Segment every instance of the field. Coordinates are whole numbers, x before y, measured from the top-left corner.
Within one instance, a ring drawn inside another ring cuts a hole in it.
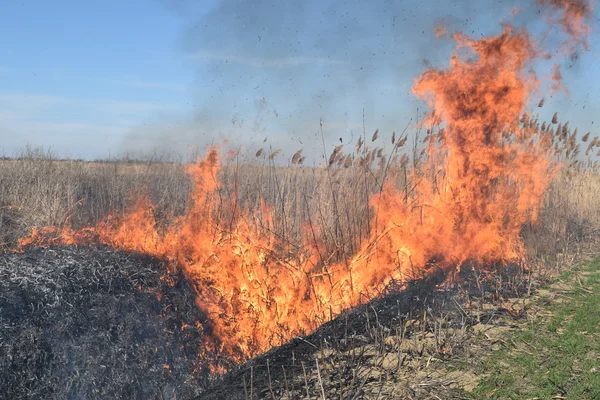
[[[125,214],[134,196],[143,191],[149,195],[159,224],[168,224],[169,219],[184,214],[193,185],[182,163],[154,161],[143,162],[114,160],[93,162],[61,160],[41,149],[28,149],[17,159],[0,160],[1,181],[0,196],[0,244],[11,249],[35,227],[70,225],[76,229],[95,225],[111,213]],[[300,245],[303,225],[309,220],[323,237],[325,258],[352,255],[369,232],[371,220],[368,204],[369,198],[378,191],[385,180],[393,180],[396,185],[406,191],[414,190],[413,182],[408,182],[407,164],[367,167],[354,162],[351,167],[329,169],[298,166],[280,166],[263,159],[241,161],[231,157],[219,172],[219,181],[224,182],[219,196],[233,198],[242,207],[259,210],[261,199],[271,206],[272,231],[295,248]],[[523,232],[529,255],[550,253],[595,233],[600,226],[600,206],[594,194],[600,189],[600,175],[595,162],[573,168],[563,168],[546,193],[540,219],[536,224],[525,228]],[[269,223],[259,214],[257,224],[264,227]],[[365,153],[368,157],[379,152],[379,147]],[[378,160],[387,161],[382,153]],[[410,164],[419,164],[418,158]]]
[[[578,51],[588,51],[592,6],[585,1],[536,0],[541,19],[558,37],[546,41],[505,22],[496,36],[452,34],[455,47],[447,67],[427,68],[413,81],[412,94],[427,105],[429,111],[397,132],[368,131],[363,117],[362,131],[346,143],[330,143],[321,118],[319,127],[323,154],[305,154],[304,149],[272,149],[270,145],[251,153],[227,144],[209,146],[192,160],[153,157],[142,161],[129,158],[97,161],[64,160],[34,146],[0,161],[0,394],[8,398],[313,399],[599,398],[597,333],[598,237],[600,230],[600,136],[561,119],[561,112],[542,113],[546,100],[564,89],[560,66],[578,61]],[[446,37],[446,28],[438,26],[435,35]]]
[[[173,396],[187,398],[194,393],[207,398],[313,398],[326,397],[387,398],[391,396],[457,398],[492,394],[501,399],[523,382],[504,383],[506,371],[525,366],[498,367],[495,360],[512,352],[513,343],[507,337],[526,337],[532,324],[549,324],[530,311],[536,307],[518,305],[535,302],[543,286],[577,264],[582,257],[593,252],[600,223],[600,202],[594,194],[600,190],[600,177],[592,164],[581,163],[561,170],[545,192],[538,220],[522,226],[519,233],[524,245],[523,259],[508,269],[497,263],[471,270],[472,262],[465,262],[459,275],[444,268],[441,276],[425,272],[407,287],[404,281],[389,282],[377,300],[335,317],[311,335],[299,337],[269,352],[241,367],[236,360],[221,362],[220,367],[229,370],[223,386],[209,373],[213,357],[193,348],[206,346],[202,328],[191,329],[194,318],[207,324],[202,309],[182,315],[170,313],[168,303],[153,305],[146,300],[137,300],[139,307],[155,308],[167,320],[146,322],[147,338],[138,344],[137,358],[150,368],[145,382],[137,390],[130,366],[115,364],[110,386],[106,384],[108,377],[83,359],[105,340],[88,333],[79,340],[78,348],[85,349],[82,358],[69,361],[87,372],[81,382],[64,376],[80,392],[119,396],[119,390],[134,390],[143,397],[166,391]],[[383,177],[402,189],[413,186],[409,170],[420,164],[419,159],[397,164],[365,166],[358,153],[351,164],[318,169],[297,164],[277,165],[267,156],[239,162],[239,154],[226,159],[218,171],[218,197],[235,201],[221,201],[222,208],[215,211],[225,223],[232,221],[232,204],[241,209],[262,210],[253,216],[256,231],[265,230],[284,240],[285,247],[276,250],[297,256],[307,232],[322,241],[321,256],[331,263],[352,255],[368,235],[373,216],[367,218],[370,198],[380,190]],[[19,240],[29,235],[34,227],[52,226],[74,231],[101,223],[110,213],[126,218],[139,193],[149,197],[158,230],[164,230],[189,209],[194,182],[185,171],[190,164],[167,162],[92,162],[60,160],[40,151],[31,151],[23,158],[1,160],[2,233],[5,250],[19,249]],[[92,265],[94,257],[107,258],[85,249],[102,243],[78,243],[83,248],[74,254],[51,246],[60,244],[61,230],[54,230],[46,239],[49,255],[26,249],[24,255],[49,271],[74,256],[82,269],[79,286],[86,287],[86,268],[96,269],[99,277],[106,273]],[[121,326],[119,345],[101,363],[108,363],[131,346],[139,326],[124,323],[107,311],[107,326]],[[52,380],[41,379],[45,386],[24,387],[18,380],[4,389],[16,395],[54,393]],[[108,307],[128,292],[116,285],[92,306],[81,300],[83,314],[90,313],[86,308]],[[161,289],[172,303],[189,308],[189,300],[174,300],[174,295],[195,297],[194,290],[176,282],[176,292],[168,285]],[[139,287],[139,296],[156,291],[155,276],[141,272],[134,284]],[[79,319],[65,321],[57,315],[47,322],[72,330]],[[23,375],[45,376],[30,362],[19,364]],[[39,280],[43,273],[27,271],[34,266],[24,267],[21,279]],[[185,344],[186,352],[176,355],[169,342]],[[17,275],[5,268],[6,291]],[[60,350],[37,354],[40,360],[56,357]],[[163,353],[155,354],[144,349],[163,344]],[[131,314],[131,299],[119,306]],[[539,391],[559,390],[547,382]],[[123,272],[130,261],[127,255],[121,262]],[[47,280],[63,276],[55,271]],[[100,287],[89,286],[90,295]],[[171,367],[166,376],[162,365]],[[13,259],[8,265],[23,265]],[[377,156],[378,150],[364,152]],[[8,353],[18,354],[14,346]]]
[[[598,372],[600,342],[595,328],[600,324],[598,309],[599,303],[598,289],[600,260],[596,259],[561,274],[551,285],[541,291],[537,305],[542,312],[533,317],[514,334],[510,344],[484,361],[480,368],[488,372],[474,392],[477,398],[508,398],[515,399],[536,397],[541,398],[564,396],[571,398],[596,398],[600,396],[600,383]]]

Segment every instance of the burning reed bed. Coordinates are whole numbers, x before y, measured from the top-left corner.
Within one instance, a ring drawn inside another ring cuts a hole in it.
[[[352,161],[350,165],[337,162],[330,169],[300,165],[292,156],[287,166],[282,153],[275,159],[263,152],[252,159],[239,154],[225,158],[218,174],[220,198],[229,199],[218,212],[231,220],[232,210],[224,208],[226,203],[245,208],[259,211],[257,224],[271,230],[279,237],[293,247],[301,246],[307,220],[319,234],[327,257],[332,254],[338,258],[352,254],[368,235],[372,221],[369,199],[380,188],[384,174],[405,180],[407,171],[406,159],[381,168],[381,163],[388,155],[382,153],[382,147],[364,147],[356,154],[342,154],[339,149],[335,153],[339,159]],[[141,193],[148,194],[158,226],[167,226],[172,219],[185,213],[193,186],[192,181],[186,172],[187,163],[162,161],[159,157],[148,162],[115,160],[90,162],[57,159],[52,153],[28,147],[19,158],[0,160],[0,244],[5,248],[14,248],[20,238],[28,235],[36,227],[67,225],[75,229],[96,225],[109,215],[125,215],[133,200]],[[270,205],[269,215],[260,214],[261,204]],[[365,161],[380,161],[377,165],[366,165]]]
[[[167,270],[158,260],[81,245],[103,243],[161,257],[162,253],[151,251],[162,243],[153,241],[148,248],[130,248],[112,240],[122,233],[111,229],[109,240],[101,237],[101,229],[85,237],[85,226],[101,227],[109,210],[129,227],[139,226],[135,220],[122,219],[132,215],[132,193],[143,193],[151,200],[141,209],[152,216],[157,232],[163,232],[191,207],[196,180],[185,172],[190,166],[172,163],[88,163],[36,157],[0,162],[5,242],[11,244],[35,227],[47,225],[59,227],[42,238],[41,246],[64,243],[64,233],[83,234],[72,243],[81,248],[23,248],[24,253],[3,255],[1,310],[4,392],[15,398],[32,396],[61,397],[122,397],[122,393],[137,393],[140,398],[310,398],[328,397],[357,398],[384,396],[425,397],[433,392],[451,398],[466,382],[451,370],[424,368],[433,362],[454,361],[491,351],[497,341],[482,341],[478,330],[502,331],[509,322],[481,327],[496,314],[520,312],[505,308],[504,301],[530,292],[586,243],[594,240],[600,227],[600,203],[595,195],[600,189],[600,177],[595,163],[571,163],[563,155],[559,162],[570,166],[562,168],[545,192],[537,220],[523,224],[519,231],[527,264],[498,265],[497,270],[482,270],[476,261],[463,262],[462,278],[432,258],[410,278],[364,297],[354,311],[325,310],[312,335],[306,336],[311,330],[301,330],[268,339],[268,347],[283,345],[246,364],[236,364],[266,349],[258,346],[239,358],[215,348],[215,338],[221,338],[207,309],[198,298],[211,289],[208,276],[198,277],[166,255]],[[382,181],[391,182],[407,200],[413,199],[418,175],[413,172],[426,161],[400,153],[397,158],[364,147],[348,156],[335,149],[332,156],[352,160],[333,164],[325,169],[293,164],[277,167],[268,156],[251,164],[228,158],[216,172],[219,183],[214,192],[202,192],[199,205],[217,205],[208,214],[219,216],[212,228],[230,233],[239,228],[241,210],[255,210],[249,232],[261,232],[278,240],[262,254],[282,260],[301,257],[307,235],[318,244],[318,264],[325,268],[352,255],[368,237],[378,215],[369,200],[382,191]],[[454,290],[439,283],[453,274]],[[231,371],[221,379],[214,376],[225,370]],[[219,318],[235,318],[238,314],[231,312]],[[390,164],[376,163],[377,159],[393,160]],[[380,299],[364,305],[369,298]]]
[[[328,169],[293,164],[285,165],[270,163],[266,155],[256,159],[226,158],[218,177],[223,184],[219,189],[220,197],[236,199],[232,203],[243,208],[257,210],[257,225],[270,229],[293,249],[300,247],[308,220],[319,236],[325,258],[339,258],[353,254],[368,235],[374,212],[369,206],[369,198],[380,189],[382,180],[391,180],[409,195],[416,184],[408,172],[422,162],[422,154],[407,152],[393,158],[388,166],[365,164],[371,157],[388,162],[389,155],[379,153],[383,146],[370,148],[366,146],[357,154],[336,153],[339,159],[352,162],[333,165]],[[52,153],[30,148],[19,158],[0,160],[0,248],[16,249],[18,240],[30,234],[33,228],[49,226],[69,226],[75,229],[98,225],[108,214],[125,215],[136,195],[143,192],[149,196],[158,226],[167,226],[172,219],[185,213],[193,185],[185,170],[186,164],[156,160],[146,162],[117,160],[90,162],[57,159]],[[527,255],[550,254],[558,248],[568,247],[571,242],[589,237],[600,228],[600,206],[594,194],[600,191],[600,171],[598,162],[583,162],[564,168],[551,183],[545,195],[538,223],[523,226],[522,236],[527,245]],[[261,215],[261,202],[270,206],[269,215]],[[599,143],[593,142],[592,151],[597,152]],[[224,208],[221,214],[232,213]]]
[[[76,246],[104,246],[163,259],[172,271],[182,271],[194,292],[202,344],[198,351],[211,373],[218,373],[297,338],[339,322],[343,314],[370,301],[375,315],[366,314],[368,335],[377,337],[376,346],[382,347],[392,335],[370,330],[381,316],[411,313],[413,296],[408,288],[403,291],[403,305],[375,307],[391,286],[405,287],[413,282],[427,289],[442,311],[449,303],[427,284],[441,275],[452,286],[467,282],[458,272],[471,269],[481,298],[493,288],[495,299],[505,297],[504,274],[518,294],[531,291],[535,279],[548,271],[539,263],[565,256],[576,245],[597,236],[599,204],[589,194],[599,186],[598,165],[580,154],[595,155],[600,141],[590,133],[581,135],[555,116],[550,123],[539,121],[529,108],[545,84],[533,67],[548,61],[559,64],[555,58],[586,46],[591,8],[585,1],[572,8],[570,3],[538,0],[539,7],[551,17],[545,19],[550,25],[559,24],[567,40],[559,48],[547,51],[525,30],[504,24],[499,35],[474,38],[455,33],[456,49],[447,68],[425,70],[414,82],[412,93],[429,104],[431,112],[417,124],[409,150],[407,129],[384,145],[378,130],[368,137],[365,131],[351,147],[339,145],[323,154],[326,164],[307,168],[301,149],[289,157],[289,162],[277,161],[282,152],[258,150],[252,163],[238,153],[211,148],[194,163],[83,164],[33,157],[2,161],[2,226],[7,228],[4,241],[27,253],[29,247]],[[466,342],[456,321],[473,318],[454,300],[454,317],[428,311],[435,307],[424,301],[418,311],[435,315],[433,323],[423,316],[421,336],[432,334],[435,344],[430,360]],[[351,375],[354,398],[368,382],[346,368],[335,381],[344,386]],[[325,398],[325,387],[333,387],[321,375],[329,368],[324,354],[316,366],[320,396]],[[267,396],[275,397],[269,360],[266,367]],[[415,333],[388,322],[389,328],[416,338]],[[244,395],[253,397],[254,371],[250,369],[250,396],[244,384]],[[481,272],[493,267],[491,278],[482,281]],[[363,362],[352,357],[348,363],[341,358],[337,366]],[[321,340],[342,341],[339,333]],[[335,350],[334,358],[354,348]],[[303,367],[304,383],[308,391],[308,376]],[[300,339],[315,348],[323,345]],[[348,395],[341,386],[336,395]],[[402,351],[401,339],[393,349]],[[281,368],[286,385],[286,365]]]
[[[310,335],[294,338],[289,342],[249,361],[214,382],[198,399],[209,400],[227,398],[244,400],[253,399],[385,399],[389,398],[422,399],[455,399],[470,398],[470,392],[481,379],[482,371],[474,371],[464,367],[476,365],[476,360],[500,348],[505,336],[513,330],[517,322],[526,320],[533,309],[531,301],[522,297],[531,291],[532,282],[526,271],[515,266],[498,266],[477,271],[466,265],[454,276],[452,285],[444,284],[449,277],[441,270],[405,284],[392,283],[381,297],[347,312],[322,326]]]

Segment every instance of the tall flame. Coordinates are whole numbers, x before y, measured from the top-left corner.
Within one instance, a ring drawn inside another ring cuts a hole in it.
[[[110,217],[98,226],[81,230],[45,228],[20,241],[23,246],[48,242],[52,236],[58,234],[57,242],[68,244],[98,241],[118,248],[142,252],[165,258],[184,269],[196,286],[198,307],[208,316],[207,335],[213,348],[237,359],[243,359],[311,330],[348,308],[379,293],[393,279],[405,281],[425,272],[432,261],[442,269],[456,268],[466,261],[487,262],[509,261],[520,258],[523,250],[519,234],[523,224],[536,219],[543,195],[556,169],[552,156],[552,134],[542,129],[524,115],[531,96],[541,86],[531,64],[544,55],[527,32],[507,25],[500,35],[475,40],[463,34],[453,35],[458,45],[447,68],[426,71],[414,82],[413,93],[428,102],[433,111],[423,123],[429,130],[426,164],[412,172],[412,182],[418,182],[409,194],[387,183],[369,202],[376,215],[370,235],[351,259],[331,264],[322,260],[318,241],[307,230],[303,253],[292,256],[281,255],[282,242],[271,230],[259,228],[250,210],[244,210],[232,199],[219,198],[219,153],[211,148],[207,157],[188,167],[187,171],[194,184],[189,209],[165,229],[158,229],[148,197],[140,196],[123,218]],[[583,23],[589,15],[589,5],[581,1],[537,0],[541,5],[561,14],[560,22],[572,39],[583,43],[590,29]],[[226,220],[216,212],[224,207],[230,210]],[[261,213],[269,219],[269,207],[263,203]]]

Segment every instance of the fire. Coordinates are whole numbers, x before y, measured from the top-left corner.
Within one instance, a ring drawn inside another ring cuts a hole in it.
[[[534,74],[524,72],[536,55],[532,41],[526,33],[506,27],[500,36],[475,41],[461,34],[454,35],[459,46],[447,70],[425,72],[415,83],[413,90],[419,97],[426,98],[436,112],[428,123],[435,124],[442,120],[446,127],[437,134],[445,151],[444,180],[433,197],[427,193],[428,219],[437,227],[439,219],[449,220],[441,216],[453,216],[454,221],[436,233],[438,243],[444,243],[443,248],[452,249],[449,255],[460,261],[468,259],[483,261],[487,258],[513,258],[519,255],[519,234],[522,224],[534,218],[541,198],[549,182],[548,175],[551,165],[547,147],[538,141],[538,132],[520,126],[519,116],[524,112],[530,95],[537,87],[537,80]],[[457,52],[465,47],[476,55],[477,62],[466,62]]]
[[[588,50],[588,44],[587,40],[592,28],[587,23],[591,16],[593,9],[591,2],[588,0],[537,0],[537,3],[559,15],[558,19],[550,19],[551,24],[560,24],[563,30],[567,35],[567,40],[566,44],[572,53],[576,48],[579,44]]]
[[[507,25],[499,35],[475,40],[461,33],[453,34],[457,47],[447,68],[425,71],[414,81],[413,94],[427,101],[432,110],[423,124],[429,131],[425,166],[412,171],[412,181],[417,183],[409,194],[388,183],[369,200],[376,217],[369,237],[353,257],[336,264],[322,259],[318,239],[307,229],[303,250],[294,255],[282,254],[283,242],[271,231],[257,222],[252,211],[241,209],[234,196],[225,200],[219,196],[219,153],[215,148],[186,170],[194,184],[187,212],[166,227],[158,227],[147,196],[139,196],[124,217],[110,216],[97,226],[80,230],[53,227],[34,230],[30,236],[21,240],[21,245],[102,243],[121,249],[135,251],[165,258],[185,271],[197,290],[197,304],[207,317],[205,329],[210,347],[237,360],[244,359],[312,330],[344,310],[378,294],[393,280],[404,281],[426,273],[433,267],[449,270],[469,261],[482,263],[503,262],[519,259],[523,252],[520,233],[522,225],[536,219],[543,195],[556,169],[552,132],[540,128],[525,112],[532,96],[540,86],[540,80],[533,70],[533,62],[546,55],[527,32]],[[582,1],[537,0],[539,4],[560,15],[559,22],[569,36],[569,44],[584,44],[589,28],[585,23],[591,8]],[[263,203],[261,213],[269,224],[269,206]],[[229,209],[226,219],[217,211]]]

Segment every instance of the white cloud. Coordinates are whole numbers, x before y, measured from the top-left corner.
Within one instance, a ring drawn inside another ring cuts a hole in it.
[[[67,156],[91,158],[106,157],[110,150],[118,149],[120,141],[128,128],[120,125],[68,122],[58,122],[28,119],[20,117],[16,119],[9,115],[0,114],[0,130],[2,138],[0,142],[0,149],[8,155],[16,154],[28,145],[47,147],[60,156]]]
[[[64,97],[51,95],[5,92],[0,92],[0,104],[3,108],[18,109],[36,109],[60,104],[64,104],[70,101],[69,99]]]
[[[115,100],[92,100],[87,103],[91,106],[98,107],[102,110],[122,114],[134,114],[147,113],[161,111],[176,111],[179,107],[174,104],[165,104],[142,102],[125,101]]]
[[[40,134],[58,134],[64,136],[70,136],[75,135],[79,136],[102,135],[117,136],[123,133],[126,129],[126,127],[116,125],[67,122],[35,121],[27,121],[19,120],[17,124],[13,125],[13,129],[23,132],[36,132]],[[0,122],[3,122],[1,115],[0,117]]]
[[[261,58],[229,54],[224,54],[207,50],[201,50],[189,56],[189,59],[201,61],[212,61],[229,62],[256,67],[273,68],[282,68],[308,64],[344,64],[345,62],[340,60],[328,58],[316,57],[292,57],[270,58]]]

